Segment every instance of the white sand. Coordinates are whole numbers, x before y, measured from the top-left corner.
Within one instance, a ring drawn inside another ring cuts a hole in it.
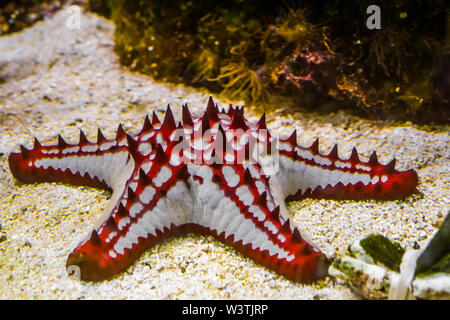
[[[19,150],[19,143],[31,148],[34,136],[45,142],[55,142],[59,132],[70,142],[78,142],[79,127],[86,132],[89,139],[95,139],[98,126],[109,137],[113,137],[120,121],[127,130],[136,130],[141,127],[145,114],[154,110],[163,111],[170,102],[176,118],[181,119],[181,103],[188,102],[194,113],[201,114],[206,104],[208,93],[180,86],[157,83],[149,77],[133,73],[120,66],[113,50],[113,24],[92,14],[82,13],[81,30],[69,30],[66,26],[66,13],[62,11],[53,18],[16,34],[0,38],[0,74],[6,81],[0,89],[0,299],[184,299],[227,298],[238,299],[358,299],[350,289],[329,279],[314,285],[303,285],[292,282],[240,255],[232,248],[209,238],[191,235],[171,240],[147,250],[129,269],[110,280],[97,283],[86,283],[67,276],[65,265],[67,256],[86,234],[105,206],[111,194],[97,189],[53,183],[27,185],[18,183],[12,178],[7,162],[8,153]],[[332,255],[337,250],[341,252],[356,239],[374,232],[383,234],[407,247],[412,247],[415,241],[420,245],[435,232],[450,208],[449,127],[437,126],[433,127],[359,119],[340,112],[326,116],[290,114],[280,110],[267,115],[272,130],[286,135],[296,128],[302,145],[310,145],[316,136],[321,138],[320,150],[327,153],[337,141],[342,156],[348,156],[355,145],[366,160],[375,148],[382,163],[386,163],[395,155],[399,169],[416,168],[420,179],[419,192],[402,202],[306,200],[289,204],[295,220],[325,253]],[[261,115],[248,107],[245,114],[253,120]],[[218,100],[219,106],[227,106],[229,101]]]

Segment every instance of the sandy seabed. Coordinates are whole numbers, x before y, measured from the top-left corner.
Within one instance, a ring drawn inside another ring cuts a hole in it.
[[[20,143],[31,149],[34,136],[44,143],[55,143],[59,132],[68,142],[77,143],[80,128],[94,141],[99,126],[108,138],[112,138],[119,123],[123,124],[126,131],[135,131],[141,128],[145,115],[155,110],[160,116],[169,102],[177,119],[181,119],[181,104],[187,102],[193,114],[202,115],[209,93],[180,86],[158,83],[146,76],[131,72],[120,65],[113,51],[113,23],[90,13],[82,13],[81,28],[72,30],[66,27],[67,12],[61,11],[53,17],[21,32],[0,38],[0,75],[4,83],[0,85],[0,299],[331,299],[360,299],[346,285],[329,278],[317,284],[305,285],[292,282],[242,256],[232,248],[208,237],[189,235],[164,242],[149,249],[126,271],[109,280],[97,283],[83,282],[67,275],[65,265],[68,254],[86,235],[111,197],[107,191],[58,183],[20,184],[12,178],[7,161],[9,152],[18,152]],[[300,145],[309,146],[317,136],[321,138],[320,151],[326,154],[338,142],[341,157],[347,158],[355,145],[365,161],[375,149],[381,163],[387,163],[395,156],[399,170],[417,169],[420,181],[417,193],[402,201],[351,201],[307,200],[289,203],[289,209],[295,221],[328,256],[341,253],[354,241],[371,233],[380,233],[410,249],[416,243],[422,247],[436,231],[450,209],[449,126],[420,126],[405,122],[371,121],[350,116],[342,112],[322,116],[277,110],[267,114],[269,129],[285,136],[297,129]],[[248,106],[245,112],[248,119],[257,120],[261,115]],[[243,102],[217,100],[220,107]]]

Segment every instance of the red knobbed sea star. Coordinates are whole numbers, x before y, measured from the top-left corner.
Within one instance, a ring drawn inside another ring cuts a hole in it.
[[[229,106],[228,111],[220,110],[210,97],[203,117],[193,118],[187,106],[183,105],[181,122],[177,125],[169,105],[162,124],[153,112],[152,121],[146,117],[143,127],[138,134],[127,134],[119,124],[116,139],[106,139],[99,129],[97,142],[90,142],[81,130],[78,144],[69,144],[59,135],[57,145],[42,146],[37,139],[31,151],[21,145],[21,152],[9,154],[9,163],[12,174],[20,181],[29,182],[59,181],[74,184],[98,187],[113,191],[112,198],[97,226],[90,232],[86,240],[79,244],[67,258],[68,272],[77,271],[83,280],[102,280],[121,272],[136,260],[147,248],[168,237],[191,232],[210,235],[235,247],[238,251],[294,281],[311,282],[326,277],[329,264],[327,257],[305,238],[289,218],[284,201],[308,197],[342,199],[400,199],[414,193],[419,179],[414,170],[400,172],[395,169],[395,160],[386,165],[379,164],[375,151],[368,162],[360,162],[355,148],[347,161],[339,158],[336,145],[328,155],[319,154],[317,139],[308,149],[297,145],[296,130],[288,139],[277,139],[268,132],[264,116],[256,123],[250,123],[243,117],[243,108]]]

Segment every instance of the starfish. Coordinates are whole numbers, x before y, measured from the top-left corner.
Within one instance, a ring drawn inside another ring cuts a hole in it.
[[[278,139],[267,130],[265,115],[256,123],[245,120],[243,108],[229,106],[228,110],[220,110],[210,96],[203,117],[193,117],[186,103],[182,107],[182,121],[177,123],[169,105],[162,123],[153,111],[152,120],[147,116],[139,133],[126,133],[120,124],[115,139],[106,139],[99,128],[97,142],[90,142],[81,129],[79,143],[69,144],[59,135],[57,144],[44,146],[35,138],[32,150],[20,145],[21,152],[9,154],[9,164],[13,177],[26,183],[55,181],[102,188],[113,191],[110,202],[91,232],[68,256],[66,266],[69,273],[77,272],[82,280],[98,281],[112,277],[129,267],[147,248],[169,237],[192,232],[212,236],[234,247],[244,255],[294,281],[308,283],[324,278],[327,274],[329,259],[302,233],[289,216],[285,202],[308,197],[334,199],[402,199],[415,191],[418,181],[415,170],[395,171],[395,159],[386,165],[379,164],[375,151],[367,162],[361,162],[354,148],[349,159],[340,159],[336,144],[328,155],[320,154],[317,140],[309,147],[298,146],[296,130],[286,139]]]

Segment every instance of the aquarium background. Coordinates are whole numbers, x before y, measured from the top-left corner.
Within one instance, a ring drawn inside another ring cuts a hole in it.
[[[374,1],[249,1],[237,0],[216,2],[210,1],[92,0],[75,2],[109,18],[115,23],[115,50],[124,66],[161,80],[207,88],[210,92],[230,98],[239,99],[267,110],[279,106],[288,106],[298,110],[329,112],[344,109],[372,119],[400,119],[421,122],[447,122],[449,118],[450,23],[448,2],[444,0],[426,1],[416,0]],[[1,7],[0,28],[3,33],[14,32],[58,10],[66,2],[50,1],[21,1],[9,1]],[[372,12],[368,13],[367,8],[375,3],[380,9],[380,28],[370,29]]]

